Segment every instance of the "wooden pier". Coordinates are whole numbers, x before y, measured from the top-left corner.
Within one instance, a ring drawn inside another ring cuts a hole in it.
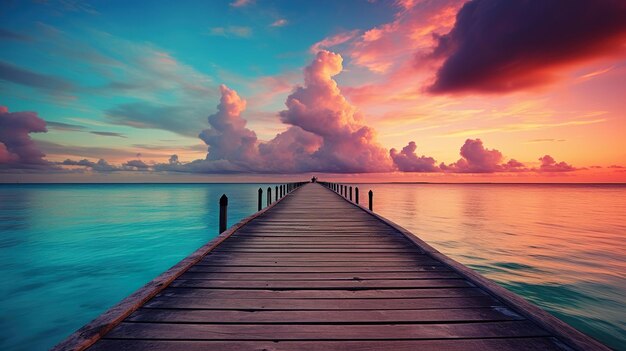
[[[311,351],[352,350],[366,351],[461,350],[483,351],[494,350],[605,350],[609,349],[519,297],[438,252],[415,236],[388,220],[349,201],[349,197],[337,193],[333,184],[308,183],[300,187],[293,186],[281,199],[237,224],[55,347],[55,350],[206,350],[227,351],[250,350],[288,350]]]

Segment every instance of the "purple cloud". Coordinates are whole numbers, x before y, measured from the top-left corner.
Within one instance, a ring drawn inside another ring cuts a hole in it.
[[[233,90],[224,85],[220,85],[220,90],[222,95],[218,107],[218,111],[207,118],[211,128],[202,131],[199,136],[208,146],[207,161],[217,161],[219,160],[231,162],[243,170],[253,167],[258,162],[257,157],[257,137],[254,131],[246,128],[247,121],[241,117],[241,113],[246,109],[246,101],[243,99]]]
[[[392,170],[392,165],[387,152],[376,140],[375,131],[364,124],[362,117],[354,106],[349,103],[339,89],[333,77],[342,71],[342,56],[328,51],[323,50],[318,52],[312,63],[304,69],[304,86],[296,88],[294,92],[288,96],[286,103],[287,109],[279,113],[283,122],[300,128],[321,138],[321,145],[311,156],[311,164],[308,170],[319,171],[348,173],[355,172],[382,172]]]
[[[0,105],[0,167],[5,168],[46,168],[52,165],[44,159],[45,155],[30,137],[30,133],[42,133],[47,132],[45,121],[37,116],[36,112],[9,112],[7,107]]]
[[[454,163],[447,165],[441,162],[440,166],[441,170],[448,172],[461,173],[483,173],[506,172],[519,172],[528,170],[522,163],[512,159],[505,163],[501,163],[504,157],[501,152],[495,149],[488,149],[484,147],[483,142],[479,139],[467,139],[460,150],[462,158]]]
[[[438,43],[433,55],[445,59],[437,74],[435,83],[430,87],[430,91],[436,93],[481,92],[495,92],[512,91],[544,84],[554,79],[554,68],[590,58],[614,53],[621,49],[626,33],[626,2],[619,0],[526,0],[522,1],[474,0],[466,3],[458,13],[455,25],[449,33],[438,38]]]
[[[435,158],[423,156],[417,156],[416,151],[417,147],[415,142],[412,141],[399,152],[393,147],[390,151],[390,156],[398,169],[399,170],[405,172],[436,172],[440,169],[434,164],[436,163]]]
[[[81,166],[89,168],[97,172],[108,172],[119,171],[120,168],[110,164],[106,160],[102,159],[96,162],[93,162],[86,159],[78,160],[78,161],[67,159],[59,164],[63,165],[76,166]]]
[[[151,167],[149,165],[140,160],[129,160],[122,165],[125,170],[147,170]]]
[[[564,162],[558,162],[552,157],[548,155],[544,155],[543,157],[539,158],[541,165],[537,171],[542,172],[569,172],[574,171],[579,169],[571,165]]]

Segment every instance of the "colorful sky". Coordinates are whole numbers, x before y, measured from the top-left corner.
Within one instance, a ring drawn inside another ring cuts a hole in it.
[[[272,1],[258,0],[151,2],[39,0],[2,2],[0,14],[0,182],[232,181],[290,179],[316,174],[328,179],[368,181],[497,182],[625,182],[626,174],[626,2],[619,0],[534,0]]]

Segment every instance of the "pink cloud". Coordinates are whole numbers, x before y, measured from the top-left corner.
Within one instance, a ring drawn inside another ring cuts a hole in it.
[[[564,162],[558,162],[552,157],[548,155],[545,155],[538,160],[542,163],[537,171],[542,172],[568,172],[578,170],[578,168],[576,168],[571,165]]]
[[[366,31],[354,41],[348,51],[348,55],[356,65],[365,67],[374,72],[385,73],[398,69],[415,68],[414,57],[424,57],[436,43],[436,36],[446,34],[454,24],[456,13],[465,0],[439,0],[437,1],[400,1],[396,3],[400,9],[393,21],[370,29]],[[406,61],[411,63],[405,66]]]
[[[282,27],[288,24],[288,21],[286,19],[282,18],[273,22],[270,26],[273,27]]]
[[[348,102],[339,89],[333,77],[341,72],[343,59],[340,55],[327,51],[320,51],[310,65],[304,69],[304,86],[298,88],[288,97],[286,102],[287,110],[281,111],[280,116],[283,122],[299,127],[322,138],[322,143],[320,147],[312,156],[312,161],[318,165],[312,168],[328,171],[341,172],[379,172],[391,170],[391,163],[386,150],[375,141],[375,131],[363,124],[362,118],[355,107]]]
[[[259,144],[259,151],[265,167],[269,172],[283,172],[306,171],[312,168],[312,164],[311,155],[319,149],[322,144],[323,139],[318,135],[305,131],[301,128],[296,126],[292,126],[284,132],[278,134],[271,141]]]
[[[235,7],[244,7],[250,5],[254,3],[254,0],[236,0],[232,2],[231,1],[230,6]]]
[[[315,54],[322,50],[330,48],[347,42],[351,40],[356,37],[359,32],[358,30],[352,30],[354,31],[343,32],[324,39],[318,42],[311,46],[310,51]]]
[[[212,128],[203,130],[199,136],[208,146],[207,160],[211,161],[215,161],[219,160],[233,163],[243,169],[250,167],[256,162],[257,145],[257,138],[254,132],[246,127],[246,120],[241,117],[241,113],[246,109],[246,101],[241,98],[235,91],[221,84],[220,89],[222,95],[218,106],[218,110],[215,114],[208,116],[208,122]]]
[[[393,169],[387,150],[376,142],[374,130],[364,125],[362,118],[355,107],[345,99],[333,78],[342,71],[342,59],[340,55],[327,51],[320,51],[311,64],[304,69],[304,85],[296,88],[288,97],[285,104],[287,108],[279,113],[281,120],[290,127],[267,142],[260,142],[253,131],[246,127],[246,120],[240,116],[246,107],[246,103],[235,91],[224,86],[220,87],[222,95],[218,108],[218,112],[208,117],[211,128],[203,131],[199,136],[209,147],[206,159],[183,165],[176,165],[176,170],[189,169],[193,171],[234,172],[297,172],[318,171],[346,173],[351,172],[380,172],[389,171]]]
[[[405,172],[436,172],[440,170],[435,164],[436,163],[435,158],[423,156],[417,156],[416,151],[417,147],[415,142],[412,141],[399,152],[394,147],[390,151],[390,156],[398,169],[399,170]]]
[[[47,132],[45,121],[37,116],[36,112],[9,112],[7,107],[0,105],[0,166],[12,168],[46,168],[50,166],[50,163],[44,159],[45,154],[42,152],[31,138],[29,133],[42,133]]]
[[[506,172],[519,172],[528,170],[522,163],[512,159],[506,163],[502,164],[503,156],[501,152],[495,149],[488,149],[484,147],[483,142],[479,139],[467,139],[460,150],[462,158],[454,163],[447,165],[440,163],[440,169],[447,172],[464,173],[483,173]]]

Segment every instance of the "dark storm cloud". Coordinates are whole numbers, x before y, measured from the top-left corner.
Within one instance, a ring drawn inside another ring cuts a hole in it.
[[[544,84],[554,79],[554,68],[586,59],[614,53],[623,49],[623,42],[626,37],[626,0],[523,0],[513,1],[491,0],[474,0],[465,4],[458,13],[454,28],[447,34],[439,37],[433,56],[445,59],[437,74],[436,80],[429,90],[434,93],[487,92],[511,91]]]

